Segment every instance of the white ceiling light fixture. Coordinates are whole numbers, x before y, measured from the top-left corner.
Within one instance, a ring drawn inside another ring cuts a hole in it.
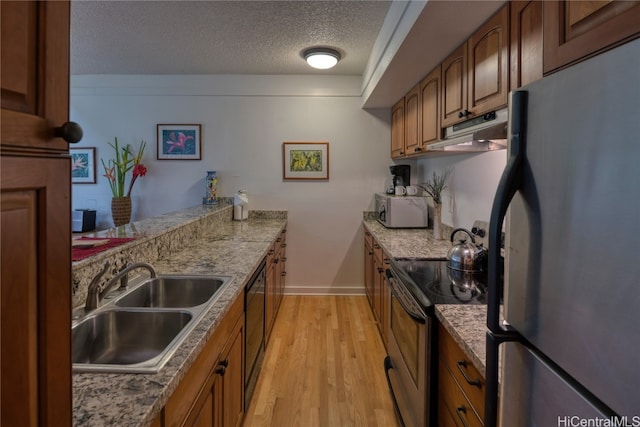
[[[303,55],[308,64],[312,67],[318,69],[329,69],[336,65],[341,58],[340,54],[337,50],[329,48],[323,47],[318,47],[314,48],[311,48],[304,51]]]

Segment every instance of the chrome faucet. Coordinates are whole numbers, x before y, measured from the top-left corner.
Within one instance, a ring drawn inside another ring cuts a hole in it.
[[[92,280],[88,289],[88,293],[85,305],[85,312],[88,312],[97,308],[100,302],[104,297],[119,280],[121,284],[120,289],[126,289],[128,282],[128,275],[130,271],[140,268],[148,269],[152,279],[157,277],[155,269],[150,264],[141,262],[139,263],[129,264],[114,276],[103,286],[100,285],[101,279],[106,272],[109,266],[109,261],[106,261],[103,268]]]

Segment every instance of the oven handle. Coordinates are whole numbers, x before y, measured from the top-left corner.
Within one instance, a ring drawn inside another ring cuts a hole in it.
[[[387,269],[386,273],[388,285],[391,291],[391,293],[398,301],[406,313],[415,321],[421,324],[425,324],[427,317],[422,314],[410,309],[409,304],[405,299],[406,297],[402,295],[396,290],[396,286],[403,286],[400,284],[398,284],[398,280],[395,276],[391,271],[391,269]]]

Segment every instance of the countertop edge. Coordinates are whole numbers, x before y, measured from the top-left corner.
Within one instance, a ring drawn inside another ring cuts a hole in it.
[[[202,243],[182,248],[178,252],[189,252],[189,257],[199,249],[208,252],[204,247],[210,244],[225,245],[233,245],[239,241],[248,246],[231,250],[233,257],[245,252],[247,256],[241,274],[233,271],[234,267],[228,265],[228,260],[223,255],[220,260],[220,270],[208,274],[234,275],[232,282],[210,309],[197,323],[177,352],[169,360],[163,369],[157,374],[120,374],[74,373],[72,377],[74,400],[74,425],[84,425],[88,423],[96,425],[148,426],[154,421],[212,336],[232,305],[242,294],[245,286],[277,237],[287,226],[287,216],[273,218],[257,216],[254,222],[232,222],[230,218],[227,226],[233,229],[227,239],[217,236],[211,237],[203,236]],[[191,265],[184,265],[180,262],[165,259],[156,261],[156,268],[159,274],[169,274],[179,272],[189,274],[202,274],[202,269],[211,268],[215,261],[207,264],[206,260],[197,260]],[[262,234],[257,238],[250,234],[247,242],[233,233],[240,234],[255,225],[258,230],[262,223],[268,224],[268,239]],[[110,392],[119,394],[113,399],[103,397]],[[99,384],[100,380],[104,381],[104,388]],[[98,408],[104,408],[103,412],[99,412]],[[129,411],[123,410],[127,406]]]

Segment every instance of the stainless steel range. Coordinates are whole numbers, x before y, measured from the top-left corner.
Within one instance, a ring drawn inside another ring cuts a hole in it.
[[[437,426],[436,413],[436,397],[437,385],[433,378],[437,368],[437,325],[434,310],[435,304],[486,304],[486,273],[463,271],[451,268],[446,258],[393,258],[386,272],[387,281],[391,291],[389,353],[385,361],[385,369],[388,382],[394,401],[396,412],[402,425],[408,427]],[[471,230],[474,237],[481,241],[485,231],[481,222]]]

